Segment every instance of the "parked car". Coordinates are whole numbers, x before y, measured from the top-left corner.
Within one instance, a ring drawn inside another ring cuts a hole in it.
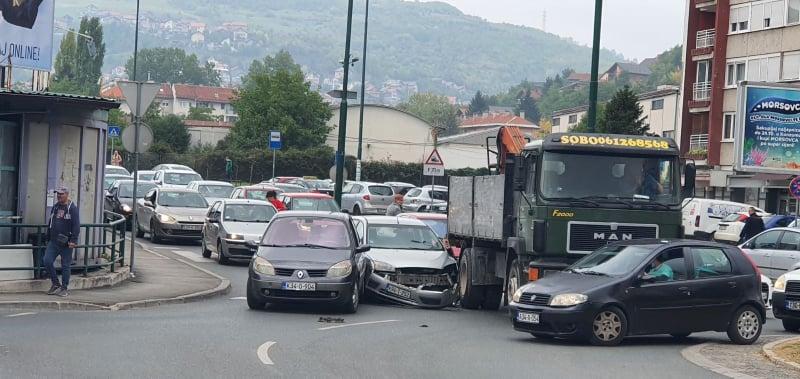
[[[786,272],[800,267],[800,229],[790,228],[774,228],[765,231],[757,235],[741,245],[741,249],[754,261],[764,275],[774,280]]]
[[[262,182],[262,184],[266,184],[285,183],[289,183],[294,180],[303,179],[299,177],[289,176],[278,176],[280,177],[275,177],[268,180]]]
[[[783,274],[774,282],[773,303],[773,313],[776,318],[781,319],[785,331],[796,332],[800,331],[800,268]]]
[[[684,200],[682,215],[682,224],[684,228],[684,233],[687,238],[693,238],[707,240],[712,240],[718,228],[718,223],[723,219],[731,214],[743,212],[747,213],[750,206],[751,205],[721,200],[693,198]],[[766,212],[760,208],[754,207],[759,214],[765,214]]]
[[[714,240],[718,242],[733,244],[738,244],[742,241],[740,235],[745,223],[749,216],[748,212],[739,212],[728,215],[719,222],[717,231],[714,234]],[[774,216],[766,214],[765,215],[761,215],[765,224]]]
[[[195,170],[185,165],[175,164],[159,164],[151,169],[152,171],[169,170],[173,170],[190,171],[195,172]]]
[[[152,181],[155,175],[155,171],[147,170],[141,170],[137,172],[138,178],[141,181]]]
[[[128,170],[121,166],[109,165],[105,165],[105,172],[104,170],[105,175],[116,175],[131,176],[131,174]]]
[[[385,215],[387,207],[392,204],[394,193],[391,187],[382,184],[367,182],[349,182],[342,190],[341,209],[354,215],[369,214]]]
[[[797,220],[797,217],[793,215],[775,215],[768,220],[764,220],[766,229],[770,229],[778,227],[788,227]]]
[[[451,306],[456,299],[457,261],[452,257],[430,227],[419,220],[405,217],[376,216],[354,217],[354,223],[362,245],[370,245],[371,251],[365,255],[369,261],[368,277],[366,289],[372,294],[387,301],[426,308],[441,308]]]
[[[183,170],[177,170],[171,169],[169,170],[162,170],[156,171],[153,180],[159,187],[166,188],[185,188],[190,183],[194,181],[199,181],[203,180],[199,174],[193,171]]]
[[[166,239],[175,240],[202,240],[202,232],[205,216],[209,206],[205,199],[196,191],[184,189],[155,187],[143,198],[138,200],[139,204],[137,208],[138,237],[143,237],[145,232],[150,234],[151,241],[156,244]]]
[[[446,211],[448,195],[448,188],[444,186],[432,186],[428,185],[423,187],[415,188],[408,191],[405,195],[402,207],[405,212],[422,212],[431,211],[435,206],[441,212],[442,207]]]
[[[326,194],[332,197],[334,196],[334,190],[328,181],[316,179],[303,179],[309,192]]]
[[[339,212],[341,211],[337,204],[331,196],[320,193],[285,193],[278,196],[278,199],[282,201],[286,206],[288,210],[292,210],[334,212]]]
[[[198,191],[207,201],[210,204],[220,200],[229,198],[234,190],[234,186],[230,183],[219,181],[195,181],[187,184],[187,189]]]
[[[405,195],[408,191],[414,188],[416,188],[416,185],[408,183],[400,182],[384,182],[384,184],[389,186],[393,188],[394,193],[399,194]]]
[[[283,192],[283,190],[272,186],[264,185],[255,185],[249,186],[236,187],[229,198],[236,199],[267,200],[267,193],[270,191],[275,191],[277,196]]]
[[[766,318],[766,312],[761,293],[761,282],[758,268],[736,247],[717,243],[687,240],[668,241],[644,239],[617,243],[603,247],[576,262],[564,271],[549,274],[538,280],[522,286],[513,294],[510,306],[514,329],[540,337],[562,337],[587,339],[594,345],[617,345],[628,335],[669,334],[677,338],[684,338],[694,332],[709,331],[726,331],[729,338],[736,344],[752,344],[759,338]]]
[[[268,224],[277,211],[269,202],[256,200],[225,199],[214,202],[208,210],[202,232],[202,255],[206,258],[211,257],[212,252],[218,254],[218,263],[225,265],[232,259],[251,259],[256,250],[252,247],[245,244],[247,240],[260,240],[264,233]]]
[[[269,185],[279,189],[283,192],[301,193],[305,192],[309,192],[309,188],[299,185],[295,184],[283,183],[274,183]]]
[[[120,175],[113,174],[109,175],[105,175],[103,178],[103,187],[106,191],[112,187],[114,183],[118,180],[127,180],[132,179],[130,175]]]
[[[765,275],[761,274],[761,285],[762,299],[767,309],[772,309],[773,295],[774,289],[773,282]]]
[[[133,193],[133,179],[116,180],[110,189],[106,193],[104,204],[104,209],[121,215],[125,216],[128,222],[126,227],[130,228],[133,211],[134,194]],[[151,190],[156,187],[155,182],[139,181],[137,187],[136,199],[141,199]]]
[[[273,218],[258,246],[258,251],[251,261],[247,284],[247,302],[250,309],[261,309],[268,303],[292,303],[297,302],[338,304],[346,313],[356,313],[364,289],[365,279],[365,261],[364,254],[370,250],[369,246],[360,245],[349,215],[341,213],[301,212],[281,212]]]

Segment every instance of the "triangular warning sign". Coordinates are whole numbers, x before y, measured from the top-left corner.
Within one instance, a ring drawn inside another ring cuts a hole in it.
[[[424,164],[427,165],[438,165],[443,166],[444,164],[438,152],[435,148],[427,159]]]

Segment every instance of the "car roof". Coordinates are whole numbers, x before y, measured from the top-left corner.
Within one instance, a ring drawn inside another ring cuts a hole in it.
[[[198,185],[217,185],[228,186],[232,187],[234,186],[230,183],[222,181],[202,180],[200,181],[194,181],[188,184],[196,183]]]
[[[200,175],[196,172],[191,170],[177,169],[162,169],[161,171],[172,173],[180,173],[195,174]]]
[[[420,220],[447,220],[447,215],[440,213],[429,213],[418,212],[414,213],[403,213],[398,216],[402,217],[413,218]]]
[[[389,185],[382,183],[373,182],[361,181],[350,181],[352,182],[348,182],[348,184],[356,184],[369,186],[373,185],[377,185],[390,187]]]
[[[429,189],[433,188],[435,190],[449,191],[447,186],[436,185],[432,186],[430,185],[426,185],[422,187],[419,188],[425,189]]]
[[[119,174],[107,174],[109,175],[105,175],[104,178],[133,178],[129,175]]]
[[[274,216],[274,219],[279,218],[291,218],[312,217],[327,218],[340,220],[344,221],[348,221],[350,219],[350,215],[345,213],[335,212],[311,211],[283,211],[285,212],[280,212]]]
[[[136,171],[141,174],[142,173],[154,173],[157,171],[151,170],[138,170],[140,171]]]
[[[390,216],[361,216],[368,224],[389,225],[419,225],[426,226],[423,222],[418,219],[408,217]]]
[[[232,204],[237,205],[267,205],[272,206],[271,202],[261,200],[245,199],[222,199],[217,201],[219,201],[226,205]]]
[[[237,187],[237,189],[250,190],[280,190],[282,189],[269,185],[248,185],[250,186],[245,186]]]
[[[297,198],[311,198],[330,199],[334,199],[331,196],[323,193],[304,192],[300,193],[284,193],[280,195],[290,197]]]
[[[383,184],[391,186],[395,186],[412,187],[417,187],[413,184],[404,182],[384,182]]]
[[[764,232],[769,231],[789,231],[800,232],[800,228],[792,227],[776,227],[764,231]]]
[[[199,193],[198,191],[185,188],[167,188],[155,187],[158,188],[160,192],[169,192],[194,193]]]

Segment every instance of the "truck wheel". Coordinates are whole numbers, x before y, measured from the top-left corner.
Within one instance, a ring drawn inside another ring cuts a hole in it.
[[[503,285],[498,285],[496,286],[485,286],[485,292],[484,299],[482,303],[482,308],[486,310],[498,310],[502,304],[503,300]]]
[[[471,270],[472,250],[468,248],[463,251],[459,263],[459,277],[458,284],[461,306],[466,309],[478,309],[483,302],[485,294],[485,287],[472,285],[471,280],[472,274]]]
[[[519,261],[516,259],[514,259],[509,266],[507,277],[506,289],[505,300],[505,305],[511,304],[513,295],[522,284],[519,265]]]

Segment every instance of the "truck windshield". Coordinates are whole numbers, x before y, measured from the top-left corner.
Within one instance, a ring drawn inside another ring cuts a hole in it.
[[[540,190],[543,197],[548,200],[573,200],[580,199],[589,200],[596,204],[606,200],[619,202],[626,205],[653,203],[665,205],[678,205],[680,198],[675,169],[676,157],[644,156],[635,155],[627,156],[616,156],[597,154],[550,152],[545,152],[542,159]]]

